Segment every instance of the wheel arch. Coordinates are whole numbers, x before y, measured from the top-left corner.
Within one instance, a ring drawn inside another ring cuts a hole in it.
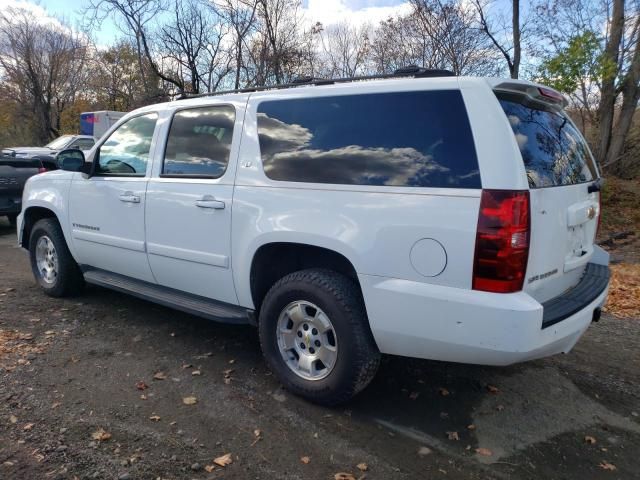
[[[250,264],[250,271],[248,277],[249,288],[254,309],[258,312],[265,296],[273,284],[285,276],[296,271],[312,268],[324,268],[338,272],[352,279],[360,290],[360,285],[354,264],[347,256],[336,250],[315,244],[287,241],[272,241],[259,246],[255,251]]]

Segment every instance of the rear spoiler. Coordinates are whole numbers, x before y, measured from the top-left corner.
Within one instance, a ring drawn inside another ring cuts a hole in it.
[[[499,84],[493,87],[495,91],[513,92],[525,95],[535,101],[553,105],[558,107],[565,108],[569,105],[567,98],[562,94],[551,88],[528,83],[514,82],[508,82],[508,81]]]

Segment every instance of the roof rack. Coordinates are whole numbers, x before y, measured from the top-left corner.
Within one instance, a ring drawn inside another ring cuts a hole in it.
[[[308,76],[299,77],[288,83],[266,86],[260,86],[198,94],[182,93],[177,99],[195,98],[213,96],[236,93],[247,93],[290,88],[313,85],[315,86],[362,81],[369,80],[399,78],[408,77],[419,78],[442,77],[455,76],[455,74],[449,70],[441,69],[428,69],[414,65],[410,65],[396,70],[392,74],[370,75],[339,78],[319,78]]]

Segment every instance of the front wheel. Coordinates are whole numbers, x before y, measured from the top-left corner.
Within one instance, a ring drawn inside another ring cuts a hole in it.
[[[367,386],[377,371],[380,355],[370,330],[360,291],[352,280],[341,274],[329,270],[311,269],[292,273],[279,280],[266,295],[260,312],[259,325],[260,341],[264,355],[269,365],[287,389],[316,403],[327,405],[335,405],[347,401]]]
[[[60,226],[56,220],[51,218],[47,218],[38,221],[32,228],[29,243],[30,260],[33,273],[36,280],[45,293],[50,296],[59,297],[78,294],[82,291],[84,284],[84,279],[80,269],[69,251]]]

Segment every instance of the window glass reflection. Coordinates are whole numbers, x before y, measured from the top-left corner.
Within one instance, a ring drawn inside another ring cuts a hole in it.
[[[476,154],[466,111],[459,91],[424,91],[308,98],[262,102],[258,108],[258,127],[261,152],[265,173],[270,179],[286,181],[342,184],[429,187],[481,188]]]
[[[531,188],[577,184],[593,180],[596,175],[594,164],[586,143],[581,135],[574,127],[564,113],[553,111],[524,100],[519,101],[513,96],[502,97],[499,101],[506,114],[521,152],[529,183]]]
[[[230,106],[213,106],[179,111],[175,114],[171,125],[164,156],[163,175],[181,175],[200,176],[210,178],[220,177],[225,171],[229,160],[235,116],[234,108]]]
[[[99,160],[96,173],[106,175],[145,176],[154,130],[158,114],[152,113],[133,118],[117,128],[101,146],[99,152]]]

